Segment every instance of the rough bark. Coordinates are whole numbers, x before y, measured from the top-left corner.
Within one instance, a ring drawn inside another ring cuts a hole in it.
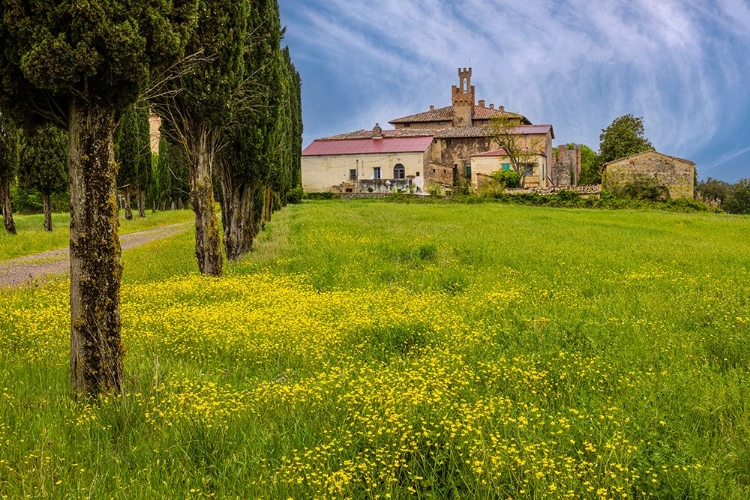
[[[230,166],[226,165],[222,169],[221,182],[223,203],[222,208],[222,218],[224,230],[224,247],[228,259],[237,260],[252,250],[253,239],[257,233],[254,212],[254,193],[249,183],[238,179],[232,175]]]
[[[212,171],[214,153],[210,131],[204,126],[199,126],[194,138],[190,174],[191,191],[190,196],[192,206],[195,216],[196,240],[196,256],[201,274],[213,276],[222,276],[223,257],[221,251],[221,245],[215,199],[213,194]]]
[[[133,216],[132,217],[131,198],[131,194],[130,185],[126,185],[125,188],[124,200],[125,210],[125,218],[128,220],[132,220]]]
[[[146,202],[145,197],[145,190],[139,185],[137,189],[137,193],[138,211],[140,218],[146,218],[145,211]]]
[[[52,222],[51,211],[50,194],[48,193],[41,193],[42,203],[43,201],[44,219],[44,230],[52,232]]]
[[[0,190],[2,190],[3,214],[4,225],[7,233],[14,235],[17,234],[15,223],[13,217],[12,207],[10,193],[10,178],[3,178],[0,186]]]
[[[121,339],[120,286],[122,273],[121,250],[117,232],[118,220],[116,173],[113,151],[114,113],[109,109],[89,102],[84,104],[72,99],[70,110],[70,188],[71,198],[70,253],[71,286],[70,295],[71,317],[71,343],[70,362],[72,390],[76,396],[91,396],[103,392],[122,392],[122,365],[124,350]]]

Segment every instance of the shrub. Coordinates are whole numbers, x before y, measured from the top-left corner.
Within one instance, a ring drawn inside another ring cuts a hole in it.
[[[304,198],[311,200],[332,200],[336,195],[332,192],[316,192],[314,193],[306,193]]]
[[[515,188],[520,187],[521,179],[521,175],[517,172],[513,170],[500,170],[493,173],[492,176],[494,179],[504,186],[508,188]]]
[[[636,200],[662,201],[667,201],[670,197],[668,188],[654,177],[647,175],[634,175],[631,181],[620,184],[615,182],[608,186],[612,193],[620,197],[624,197]]]
[[[287,193],[286,198],[287,203],[292,204],[300,204],[305,195],[303,188],[301,186],[297,186],[291,190]]]
[[[750,214],[750,179],[745,178],[734,184],[722,207],[726,212],[737,214]]]

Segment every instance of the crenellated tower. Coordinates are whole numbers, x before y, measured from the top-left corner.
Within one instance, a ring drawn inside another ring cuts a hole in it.
[[[452,89],[453,123],[453,127],[460,127],[471,126],[475,103],[475,87],[471,85],[472,68],[458,68],[459,86],[453,86]]]

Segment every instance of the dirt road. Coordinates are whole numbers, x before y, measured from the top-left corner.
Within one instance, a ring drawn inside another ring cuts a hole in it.
[[[0,262],[0,288],[19,286],[27,282],[41,280],[48,276],[63,274],[69,272],[69,250],[68,247],[12,259]],[[120,242],[123,250],[141,245],[182,232],[188,231],[191,227],[191,223],[180,223],[123,235],[120,236]]]

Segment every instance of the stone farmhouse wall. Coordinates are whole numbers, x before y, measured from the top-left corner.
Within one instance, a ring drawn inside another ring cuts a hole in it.
[[[695,177],[695,166],[693,162],[652,151],[625,158],[608,163],[605,167],[603,183],[605,188],[623,185],[645,176],[653,178],[660,184],[666,186],[672,199],[687,198],[694,199]]]

